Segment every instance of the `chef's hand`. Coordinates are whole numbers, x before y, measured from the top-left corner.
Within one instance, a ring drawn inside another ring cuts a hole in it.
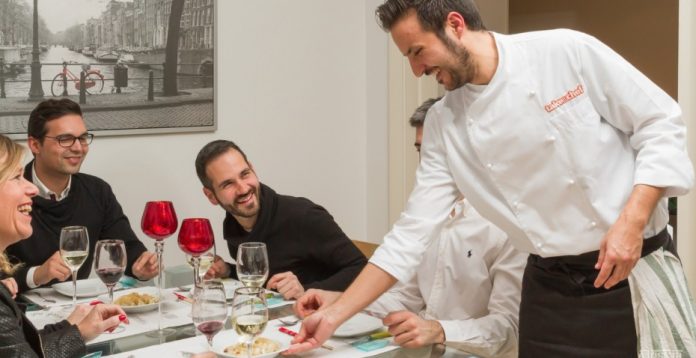
[[[605,235],[600,243],[599,256],[595,268],[600,271],[594,283],[595,288],[603,287],[609,289],[628,277],[631,271],[640,258],[643,244],[643,231],[657,203],[662,197],[665,189],[640,184],[635,186],[624,208],[616,221]]]
[[[336,318],[334,313],[329,308],[324,310],[316,312],[304,319],[299,332],[291,341],[292,345],[287,350],[283,352],[283,355],[290,355],[304,352],[315,349],[321,346],[325,341],[329,339],[338,326],[342,323]]]
[[[294,312],[296,316],[303,318],[336,301],[340,296],[342,292],[329,291],[318,289],[308,289],[302,297],[298,298],[293,307]]]
[[[437,343],[444,343],[445,339],[444,330],[438,321],[432,320],[425,320],[414,313],[409,311],[398,311],[388,314],[383,320],[383,324],[388,326],[388,330],[394,337],[394,343],[407,348],[418,348]]]

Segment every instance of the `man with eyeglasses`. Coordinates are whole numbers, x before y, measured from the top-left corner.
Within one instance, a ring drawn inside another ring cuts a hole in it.
[[[78,279],[86,279],[91,272],[93,253],[97,241],[103,239],[119,239],[125,242],[128,260],[125,274],[145,281],[158,274],[156,255],[148,251],[132,230],[129,222],[108,183],[97,177],[78,172],[87,154],[94,135],[87,131],[80,106],[69,99],[49,99],[38,104],[30,115],[28,123],[28,145],[35,159],[25,166],[24,177],[39,187],[39,194],[32,199],[32,219],[33,233],[31,237],[8,247],[7,252],[11,259],[25,264],[14,275],[20,292],[37,287],[68,279],[71,273],[60,257],[59,240],[61,228],[74,225],[87,226],[90,239],[90,254],[78,272]]]

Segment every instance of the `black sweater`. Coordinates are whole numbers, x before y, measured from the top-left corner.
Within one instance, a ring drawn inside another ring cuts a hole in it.
[[[257,220],[251,232],[246,232],[231,214],[227,213],[223,226],[223,233],[232,257],[236,259],[237,249],[240,243],[256,241],[265,243],[267,247],[270,267],[269,278],[278,273],[293,271],[305,289],[318,288],[327,290],[342,291],[346,289],[366,264],[367,259],[344,233],[326,210],[305,198],[280,195],[267,186],[261,184],[260,195],[260,209]],[[237,278],[235,267],[231,266],[232,277]]]
[[[146,249],[136,236],[113,193],[110,186],[100,178],[82,173],[72,175],[71,187],[68,196],[60,201],[52,201],[37,196],[33,198],[32,222],[33,232],[32,236],[8,247],[6,252],[12,261],[25,263],[14,275],[21,292],[27,290],[26,277],[28,268],[42,264],[59,249],[60,232],[63,227],[74,225],[86,226],[89,234],[89,256],[78,271],[78,279],[85,279],[91,274],[96,241],[103,239],[119,239],[125,242],[128,262],[125,274],[132,276],[132,264]],[[25,167],[25,179],[32,181],[33,161]],[[48,284],[54,284],[55,280]]]

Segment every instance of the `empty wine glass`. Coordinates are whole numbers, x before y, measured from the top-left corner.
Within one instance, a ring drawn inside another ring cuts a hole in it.
[[[268,277],[269,271],[269,266],[267,250],[265,244],[260,242],[249,242],[239,245],[236,260],[236,270],[239,280],[247,287],[261,287]]]
[[[122,276],[124,272],[127,262],[127,256],[123,240],[100,240],[96,242],[94,268],[98,276],[107,287],[109,298],[109,303],[113,303],[113,291],[115,286]],[[107,333],[118,333],[124,330],[124,327],[118,325],[118,328]]]
[[[194,324],[198,330],[206,336],[208,342],[209,348],[212,348],[214,336],[223,328],[228,312],[224,287],[220,282],[210,281],[206,281],[196,291],[194,295],[194,300],[191,313]]]
[[[211,224],[208,219],[202,218],[188,218],[183,220],[181,229],[178,236],[178,243],[180,248],[187,254],[192,256],[192,260],[194,271],[194,281],[196,288],[200,283],[200,268],[200,256],[214,246],[214,238]]]
[[[164,330],[161,325],[162,317],[163,259],[162,261],[164,240],[173,234],[176,230],[178,226],[178,220],[172,202],[168,201],[152,201],[146,203],[141,222],[141,227],[144,233],[151,238],[156,240],[155,245],[159,268],[158,280],[157,284],[158,290],[158,334],[162,336],[172,334],[176,331],[173,329]]]
[[[254,338],[263,332],[268,320],[268,309],[264,289],[259,287],[240,287],[235,290],[232,306],[232,322],[236,332],[245,343],[247,348],[247,357],[252,357],[252,349]]]
[[[88,256],[89,250],[89,240],[87,228],[83,226],[68,226],[61,229],[59,248],[61,257],[67,266],[70,268],[73,282],[73,307],[76,307],[76,288],[77,272]]]

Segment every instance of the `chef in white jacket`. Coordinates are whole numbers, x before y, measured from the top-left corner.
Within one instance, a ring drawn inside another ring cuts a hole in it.
[[[518,332],[518,320],[522,275],[528,255],[515,249],[508,239],[506,234],[478,214],[464,198],[458,198],[440,231],[435,232],[414,277],[406,283],[398,283],[366,308],[367,312],[383,319],[389,330],[402,332],[393,338],[395,343],[408,348],[416,348],[437,343],[446,345],[482,357],[517,358]],[[310,290],[297,300],[295,311],[301,318],[316,310],[317,302],[327,302],[337,299],[340,293],[317,290]],[[416,109],[409,121],[416,130],[415,148],[420,152],[424,122],[427,111],[440,98],[434,98],[426,101]]]
[[[694,172],[685,147],[685,127],[678,104],[663,91],[612,50],[591,36],[570,30],[544,31],[507,36],[486,31],[472,0],[388,0],[376,10],[380,22],[409,61],[415,75],[431,74],[450,92],[428,112],[417,182],[407,207],[369,263],[338,301],[307,318],[289,353],[315,348],[342,322],[390,287],[396,280],[406,281],[413,275],[433,229],[440,225],[460,191],[480,213],[507,233],[515,247],[531,254],[524,275],[520,313],[520,357],[622,357],[680,352],[684,356],[696,356],[695,315],[682,270],[667,229],[667,197],[685,194],[693,186]]]

